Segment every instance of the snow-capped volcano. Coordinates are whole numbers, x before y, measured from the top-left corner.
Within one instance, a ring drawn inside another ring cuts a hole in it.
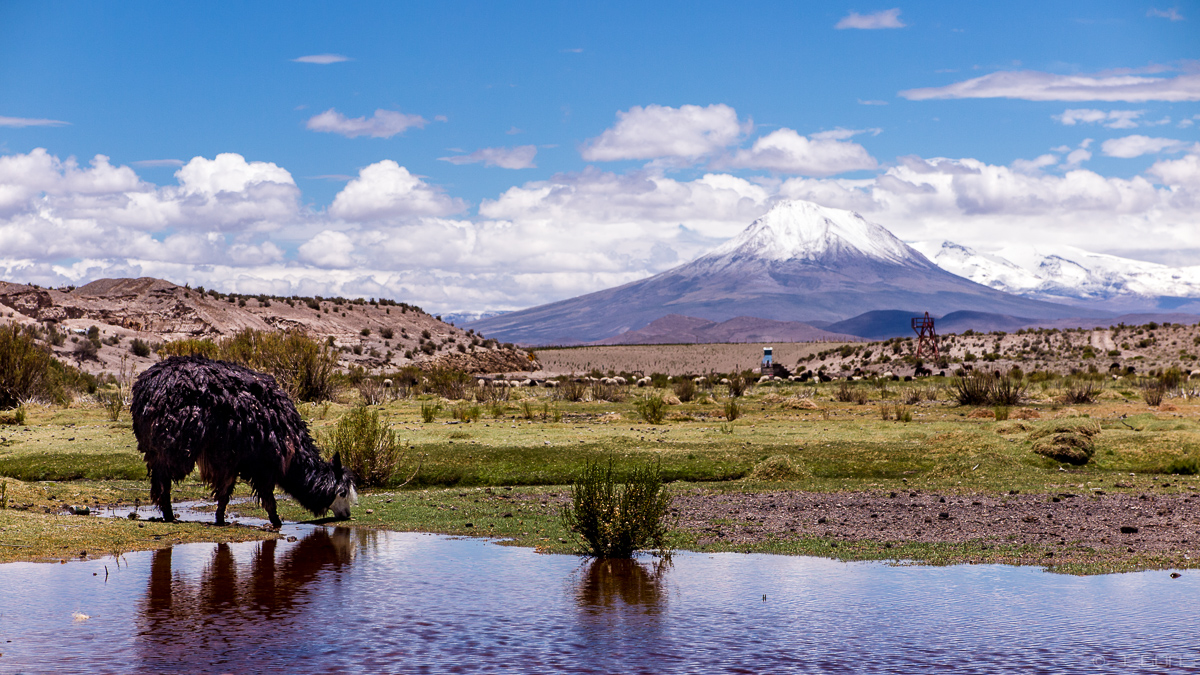
[[[1035,318],[1064,318],[1082,314],[1078,309],[1010,295],[945,271],[883,228],[850,211],[828,208],[800,200],[780,203],[726,243],[694,261],[629,284],[472,323],[473,328],[503,340],[532,345],[594,341],[641,328],[666,315],[675,314],[721,322],[741,315],[787,322],[837,321],[875,310],[927,311],[938,316],[962,310]]]
[[[779,203],[738,235],[705,256],[704,259],[752,259],[776,261],[797,260],[813,262],[830,262],[851,257],[860,257],[901,265],[911,264],[928,265],[927,260],[884,228],[851,211],[820,206],[810,202],[794,200]]]
[[[943,269],[998,290],[1048,301],[1100,306],[1115,310],[1148,309],[1178,309],[1188,304],[1200,310],[1200,266],[1177,268],[1064,246],[1046,250],[1031,246],[1010,246],[989,254],[951,242],[917,242],[912,245]]]

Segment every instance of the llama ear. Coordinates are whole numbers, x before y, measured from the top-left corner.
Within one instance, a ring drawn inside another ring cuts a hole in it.
[[[342,464],[340,456],[340,452],[334,454],[333,461],[333,467],[335,471],[340,474],[342,471]]]

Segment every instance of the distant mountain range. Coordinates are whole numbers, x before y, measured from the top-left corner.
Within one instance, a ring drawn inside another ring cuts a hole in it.
[[[643,328],[626,332],[592,344],[650,344],[772,342],[847,341],[857,341],[861,339],[857,336],[832,332],[799,322],[784,322],[743,316],[720,322],[675,314],[671,314],[656,320]]]
[[[528,345],[573,344],[598,341],[643,328],[666,315],[677,314],[717,322],[743,317],[805,323],[836,332],[844,332],[815,322],[839,322],[869,311],[914,308],[940,316],[963,310],[1043,320],[1080,316],[1103,317],[1109,313],[1018,296],[978,283],[946,271],[878,225],[853,212],[823,207],[807,201],[781,202],[736,237],[699,259],[643,280],[610,289],[470,323],[466,326],[503,340]]]
[[[1200,312],[1200,266],[1174,268],[1159,264],[1090,252],[1072,247],[1058,247],[1052,253],[1030,246],[1011,245],[994,253],[985,253],[947,241],[943,242],[918,242],[911,245],[943,269],[995,289],[1033,299],[1117,312],[1144,311]]]

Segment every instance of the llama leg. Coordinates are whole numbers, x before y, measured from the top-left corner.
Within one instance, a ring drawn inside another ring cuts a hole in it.
[[[277,529],[281,527],[282,523],[276,512],[276,501],[274,497],[273,489],[260,492],[262,506],[266,511],[273,527]]]
[[[229,496],[224,494],[218,496],[215,520],[215,524],[219,526],[225,525],[225,514],[227,505],[229,501]]]
[[[175,518],[173,513],[171,501],[171,479],[168,472],[164,469],[156,467],[151,472],[151,501],[159,506],[164,522],[174,522]]]

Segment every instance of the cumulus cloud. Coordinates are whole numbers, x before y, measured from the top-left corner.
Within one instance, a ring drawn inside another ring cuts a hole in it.
[[[852,11],[835,25],[835,29],[881,29],[902,28],[906,26],[899,18],[900,8],[894,8],[863,15]]]
[[[338,193],[329,209],[329,214],[341,219],[355,221],[368,221],[417,216],[443,216],[465,211],[466,203],[460,199],[449,197],[436,188],[426,183],[393,160],[384,160],[366,167]]]
[[[438,158],[442,161],[446,161],[456,165],[476,163],[482,163],[486,166],[510,169],[519,169],[536,168],[534,161],[537,151],[536,145],[526,145],[509,148],[502,147],[490,148],[484,148],[468,154]]]
[[[352,60],[351,58],[340,54],[325,53],[323,54],[307,55],[292,59],[293,62],[326,65],[342,62],[346,62]]]
[[[1148,154],[1154,154],[1164,152],[1177,152],[1183,150],[1189,145],[1185,142],[1173,139],[1148,137],[1143,135],[1131,135],[1125,137],[1106,140],[1101,145],[1102,152],[1107,156],[1121,158],[1132,158]]]
[[[354,265],[352,254],[355,247],[349,236],[342,232],[324,230],[302,245],[298,249],[300,259],[321,267],[350,267]]]
[[[1057,165],[1059,160],[1058,156],[1054,154],[1044,154],[1032,160],[1019,159],[1014,161],[1012,165],[1013,170],[1023,173],[1035,173],[1046,167]]]
[[[732,167],[768,170],[772,172],[816,176],[826,176],[850,171],[876,168],[877,162],[860,144],[843,141],[863,131],[840,129],[816,134],[806,137],[791,129],[782,128],[755,140],[751,148],[739,150],[721,163]]]
[[[911,89],[899,92],[900,96],[913,100],[982,98],[1009,98],[1036,101],[1115,101],[1134,102],[1157,101],[1200,101],[1200,73],[1187,73],[1174,77],[1151,77],[1135,75],[1103,75],[1099,76],[1061,75],[1036,71],[1002,71],[941,87]]]
[[[709,106],[685,105],[675,108],[657,105],[637,106],[617,113],[617,123],[597,137],[586,142],[581,149],[581,156],[588,161],[608,161],[670,158],[692,160],[718,152],[735,143],[749,130],[749,125],[740,123],[735,109],[723,104],[714,104]]]
[[[1106,111],[1094,109],[1066,109],[1062,114],[1051,117],[1066,126],[1074,126],[1078,124],[1094,124],[1098,123],[1102,126],[1114,129],[1123,129],[1134,128],[1138,126],[1138,119],[1147,111],[1143,110],[1116,110]]]
[[[8,127],[21,128],[35,126],[61,126],[68,125],[71,123],[63,121],[50,119],[30,118],[21,118],[0,116],[0,127]]]
[[[332,108],[309,119],[306,124],[306,128],[313,131],[339,134],[351,138],[362,136],[368,136],[376,138],[390,138],[413,127],[422,128],[429,122],[419,115],[408,115],[393,111],[379,109],[370,117],[348,118]]]

